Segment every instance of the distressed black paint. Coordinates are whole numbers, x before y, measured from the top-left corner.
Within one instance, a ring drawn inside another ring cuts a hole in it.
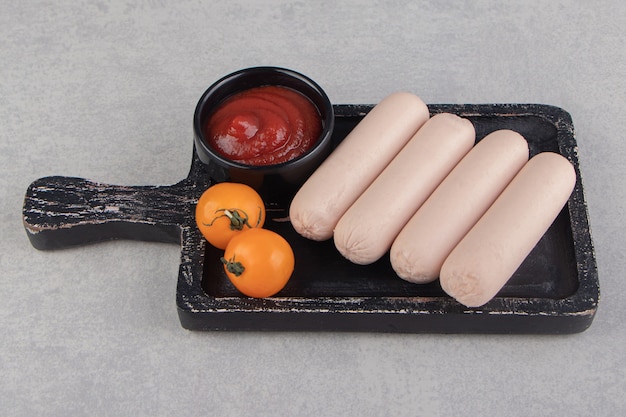
[[[112,239],[129,239],[178,243],[182,248],[177,290],[177,305],[181,323],[185,328],[199,330],[272,330],[365,331],[429,333],[573,333],[583,331],[591,324],[597,308],[599,289],[596,261],[590,233],[572,121],[568,113],[553,106],[503,104],[499,105],[430,105],[431,113],[450,112],[470,119],[476,128],[478,141],[496,129],[518,130],[528,141],[531,155],[545,151],[559,151],[575,165],[578,181],[568,204],[548,232],[496,298],[481,308],[466,308],[443,293],[437,283],[423,285],[411,284],[395,277],[386,259],[367,267],[355,266],[339,257],[331,243],[307,241],[295,234],[285,218],[290,197],[274,189],[261,189],[268,206],[268,226],[288,237],[297,255],[295,275],[283,291],[271,299],[251,299],[240,296],[224,276],[219,259],[220,251],[208,247],[195,226],[193,215],[195,202],[210,184],[209,171],[194,155],[191,169],[187,178],[171,186],[113,186],[70,177],[46,177],[33,182],[27,191],[23,207],[24,224],[32,244],[39,249],[54,249]],[[339,143],[372,106],[368,105],[336,105],[335,144]]]

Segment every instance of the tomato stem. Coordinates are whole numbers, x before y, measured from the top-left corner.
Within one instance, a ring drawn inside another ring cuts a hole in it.
[[[229,260],[227,260],[223,257],[220,258],[220,261],[225,265],[228,272],[233,274],[238,277],[244,272],[245,268],[241,263],[235,260],[235,256],[234,256]]]
[[[263,208],[259,207],[259,214],[256,225],[252,226],[249,222],[249,217],[245,211],[236,208],[226,209],[227,208],[215,210],[215,214],[222,213],[213,218],[213,220],[209,223],[203,223],[206,227],[211,227],[216,220],[223,217],[227,217],[230,221],[230,230],[243,230],[244,226],[246,226],[249,228],[254,228],[259,226],[261,221],[262,213],[262,209]]]

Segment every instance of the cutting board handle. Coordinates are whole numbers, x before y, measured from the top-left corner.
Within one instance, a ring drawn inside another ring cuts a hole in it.
[[[29,185],[25,196],[23,210],[23,222],[31,243],[35,248],[44,250],[61,248],[115,239],[126,239],[180,243],[181,239],[181,226],[192,223],[194,206],[202,190],[198,190],[190,180],[184,180],[171,186],[131,186],[109,185],[73,177],[52,176],[38,179]]]

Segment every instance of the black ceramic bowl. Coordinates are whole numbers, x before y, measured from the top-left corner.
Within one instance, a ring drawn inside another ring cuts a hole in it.
[[[218,80],[204,92],[197,105],[194,116],[194,132],[195,150],[200,161],[206,164],[212,180],[216,182],[229,181],[242,182],[267,192],[275,192],[281,190],[287,193],[292,192],[300,186],[328,155],[331,149],[331,138],[334,125],[334,116],[333,107],[328,97],[318,84],[302,74],[288,69],[276,67],[253,67],[234,72]],[[209,144],[205,137],[204,129],[209,117],[218,105],[233,94],[252,88],[267,85],[275,85],[290,88],[304,95],[315,105],[321,118],[322,130],[316,143],[304,154],[287,162],[264,166],[247,165],[230,160],[218,154]]]

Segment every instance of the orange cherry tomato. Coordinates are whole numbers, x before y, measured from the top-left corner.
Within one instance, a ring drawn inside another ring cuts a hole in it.
[[[256,228],[245,231],[232,238],[226,249],[222,260],[227,277],[240,292],[250,297],[260,298],[269,297],[276,294],[286,285],[294,270],[295,262],[293,250],[287,241],[280,235],[272,231],[265,229]]]
[[[265,220],[265,207],[262,199],[254,189],[244,184],[228,182],[214,184],[204,192],[197,203],[195,213],[197,226],[209,243],[220,249],[225,249],[229,241],[235,236],[245,230],[263,227]]]

